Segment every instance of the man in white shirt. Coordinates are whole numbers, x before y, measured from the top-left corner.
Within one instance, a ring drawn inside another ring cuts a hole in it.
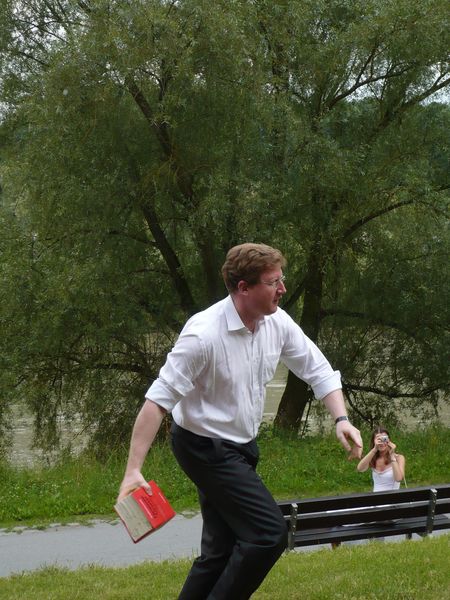
[[[197,487],[203,519],[201,554],[194,562],[178,600],[247,600],[259,586],[286,546],[287,540],[286,526],[274,499],[257,474],[258,450],[255,439],[263,416],[265,387],[272,377],[279,360],[311,386],[316,397],[322,400],[336,422],[336,435],[351,457],[361,457],[362,441],[359,432],[347,419],[339,372],[334,370],[317,347],[278,304],[285,291],[283,270],[286,261],[280,252],[266,245],[248,243],[234,247],[228,253],[221,271],[230,296],[188,319],[158,378],[149,389],[133,430],[127,467],[119,495],[119,500],[139,486],[149,487],[141,473],[143,463],[166,412],[172,412],[172,449],[181,467]]]

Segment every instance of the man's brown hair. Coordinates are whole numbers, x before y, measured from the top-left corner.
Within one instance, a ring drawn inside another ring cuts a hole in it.
[[[246,243],[235,246],[228,251],[225,262],[222,268],[222,275],[226,286],[230,293],[236,291],[239,281],[244,280],[249,284],[253,285],[258,283],[261,275],[264,271],[270,268],[279,266],[284,268],[286,264],[286,260],[280,251],[264,244],[250,243]]]

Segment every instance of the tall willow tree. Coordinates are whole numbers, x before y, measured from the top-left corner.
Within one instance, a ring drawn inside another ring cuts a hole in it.
[[[442,3],[395,3],[290,3],[290,11],[283,11],[281,20],[273,14],[261,17],[277,83],[273,93],[284,116],[276,130],[280,186],[289,185],[286,221],[301,247],[305,263],[284,308],[292,309],[300,299],[297,315],[300,325],[313,340],[320,339],[342,369],[347,397],[365,405],[361,412],[353,401],[356,415],[372,421],[380,415],[378,398],[407,398],[436,405],[439,391],[448,386],[448,370],[439,359],[439,369],[425,366],[434,362],[449,339],[444,335],[448,311],[439,291],[424,295],[419,270],[439,263],[444,272],[449,240],[445,233],[444,203],[448,195],[448,142],[445,136],[449,110],[423,104],[448,86],[450,80],[446,50],[449,39]],[[280,426],[297,429],[310,394],[306,384],[290,373],[276,421]],[[367,276],[368,264],[374,262],[385,269],[377,273],[378,285]],[[389,244],[380,242],[398,235],[405,239]],[[435,310],[428,314],[424,306],[436,301]],[[417,355],[422,355],[421,368],[417,369]],[[439,241],[430,243],[428,234]]]
[[[443,102],[448,84],[446,6],[443,1],[417,2],[218,1],[213,4],[199,0],[164,2],[2,0],[0,41],[2,93],[1,164],[1,400],[5,425],[11,401],[24,398],[35,414],[37,441],[44,448],[58,442],[58,418],[79,415],[96,445],[112,444],[126,437],[149,381],[154,377],[184,318],[226,294],[219,273],[227,248],[248,239],[279,246],[289,258],[286,308],[343,372],[347,398],[364,419],[385,410],[388,399],[403,397],[433,403],[445,387],[445,299],[441,289],[447,241],[443,216],[446,188],[448,108]],[[306,386],[290,374],[277,419],[280,427],[297,429],[310,395]]]

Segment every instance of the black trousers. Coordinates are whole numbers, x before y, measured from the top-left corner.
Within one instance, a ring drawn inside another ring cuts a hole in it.
[[[197,487],[203,519],[201,555],[194,561],[178,600],[247,600],[258,587],[287,545],[287,528],[277,504],[255,471],[259,454],[256,441],[242,444],[195,435],[173,423],[172,428],[172,449],[180,466]]]

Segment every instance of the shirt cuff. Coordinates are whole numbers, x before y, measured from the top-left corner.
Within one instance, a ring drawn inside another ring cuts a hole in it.
[[[330,393],[338,389],[342,389],[341,378],[340,371],[334,371],[330,376],[323,380],[319,383],[312,386],[313,391],[316,399],[321,400]]]
[[[152,384],[146,393],[145,398],[153,402],[164,409],[170,413],[181,398],[181,395],[179,394],[172,388],[159,379],[157,379]]]

